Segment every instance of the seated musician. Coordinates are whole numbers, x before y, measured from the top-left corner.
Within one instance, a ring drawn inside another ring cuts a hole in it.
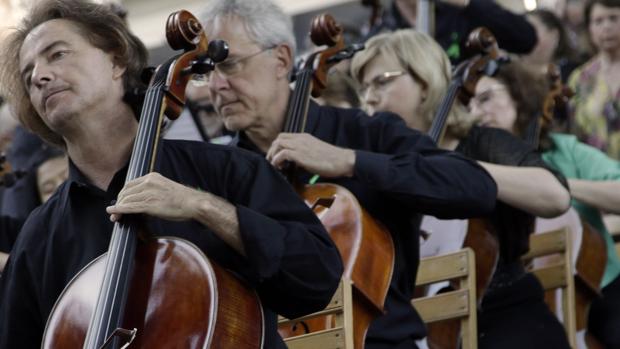
[[[542,286],[533,275],[526,273],[519,257],[528,251],[529,234],[533,231],[534,215],[550,217],[560,214],[568,208],[569,200],[564,178],[547,170],[539,155],[523,142],[504,131],[474,126],[462,105],[456,104],[452,108],[445,135],[441,143],[442,147],[456,150],[474,159],[491,174],[498,186],[498,203],[493,213],[487,216],[499,241],[500,255],[497,269],[487,291],[484,295],[478,316],[479,348],[569,348],[562,326],[544,303]],[[410,30],[401,30],[394,33],[380,35],[369,40],[366,44],[366,49],[354,57],[351,68],[353,73],[365,90],[363,98],[371,111],[391,111],[400,114],[408,125],[426,132],[429,128],[451,78],[451,72],[448,57],[437,43],[427,35]]]
[[[236,142],[238,146],[263,155],[278,169],[288,160],[299,167],[298,179],[306,184],[313,175],[320,175],[319,180],[339,184],[352,192],[369,213],[389,229],[395,246],[395,267],[385,306],[386,313],[373,321],[367,333],[366,348],[416,348],[415,341],[425,335],[424,325],[410,304],[419,260],[419,233],[410,220],[413,213],[418,212],[449,218],[458,218],[482,215],[492,211],[496,194],[495,184],[483,168],[455,153],[438,149],[429,138],[409,128],[394,114],[378,113],[371,118],[360,110],[320,106],[310,102],[305,134],[282,133],[291,91],[288,78],[292,65],[295,47],[290,18],[270,0],[215,0],[208,3],[203,18],[208,37],[226,40],[230,46],[230,60],[221,64],[207,79],[215,109],[223,118],[227,129],[238,131]]]
[[[316,217],[270,164],[256,155],[234,148],[187,141],[165,141],[160,145],[155,172],[130,182],[122,189],[138,125],[134,107],[125,101],[126,93],[141,87],[140,76],[148,58],[145,47],[107,7],[79,0],[53,0],[39,3],[25,18],[19,29],[10,36],[2,52],[1,84],[8,94],[22,122],[46,140],[65,148],[70,160],[69,178],[47,202],[31,214],[18,237],[0,284],[0,348],[39,348],[48,316],[64,287],[84,266],[107,251],[113,225],[124,214],[144,214],[149,232],[155,236],[176,236],[189,240],[214,261],[238,275],[257,291],[263,305],[265,320],[265,348],[286,348],[276,332],[276,312],[291,318],[325,308],[337,286],[343,269],[337,249]]]
[[[593,301],[588,317],[588,330],[607,348],[620,348],[620,273],[620,259],[616,253],[613,240],[602,220],[601,211],[620,214],[620,163],[608,156],[600,150],[578,141],[576,136],[562,133],[553,133],[549,131],[566,132],[567,128],[563,121],[555,119],[552,124],[542,123],[539,146],[544,161],[567,178],[573,200],[572,205],[579,212],[580,216],[602,234],[606,243],[607,261],[601,287],[602,297]],[[496,76],[483,78],[478,85],[471,111],[480,118],[481,122],[491,127],[502,128],[520,137],[524,137],[528,126],[540,116],[548,83],[545,77],[531,72],[517,62],[502,66]]]

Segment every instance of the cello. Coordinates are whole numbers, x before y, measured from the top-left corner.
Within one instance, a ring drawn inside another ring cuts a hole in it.
[[[385,300],[391,281],[395,255],[393,242],[389,231],[365,211],[352,193],[338,185],[326,183],[303,185],[294,180],[293,169],[289,167],[286,171],[297,191],[318,216],[336,245],[343,259],[344,269],[343,277],[350,279],[353,285],[353,325],[354,349],[363,349],[366,332],[372,319],[383,312]],[[297,73],[295,88],[290,99],[288,112],[283,132],[299,133],[304,132],[310,94],[317,98],[327,83],[327,73],[330,67],[351,56],[362,47],[356,44],[346,48],[342,34],[342,29],[330,15],[324,14],[313,18],[311,29],[311,39],[315,45],[328,45],[327,49],[313,53],[308,59],[304,67]],[[279,332],[283,337],[321,330],[332,327],[331,317],[321,317],[313,320],[300,321],[291,328],[280,328]]]
[[[435,115],[428,133],[435,143],[440,143],[445,131],[445,125],[453,105],[457,97],[465,106],[475,93],[476,85],[482,76],[493,76],[504,58],[500,56],[496,40],[491,32],[485,28],[478,28],[470,33],[467,43],[467,48],[479,54],[463,62],[456,68],[446,94]],[[476,261],[476,300],[480,301],[494,273],[499,257],[499,246],[491,225],[487,220],[474,218],[466,221],[467,226],[461,248],[470,247],[475,251]],[[460,321],[449,320],[428,324],[428,335],[427,340],[430,348],[458,348]],[[433,230],[441,231],[452,228],[450,221],[442,221],[438,220],[430,224]],[[426,223],[424,229],[428,229]]]
[[[180,238],[152,238],[132,216],[115,223],[107,253],[92,261],[71,280],[54,305],[44,332],[42,348],[168,348],[181,346],[187,348],[261,348],[264,333],[262,307],[255,292],[227,271],[210,262],[196,246]],[[205,74],[227,56],[227,45],[219,40],[209,44],[197,19],[187,11],[178,11],[169,16],[166,27],[168,41],[173,49],[184,49],[183,53],[162,64],[156,72],[147,91],[127,175],[126,182],[152,171],[156,155],[156,151],[164,112],[170,117],[179,117],[185,97],[185,87],[193,74]],[[241,313],[246,320],[242,322],[237,319]]]
[[[554,219],[558,221],[553,228],[560,228],[556,225],[569,225],[572,235],[577,230],[581,230],[581,237],[574,240],[580,240],[576,247],[574,279],[575,283],[575,302],[576,328],[577,332],[585,331],[585,346],[590,349],[603,348],[601,344],[587,332],[587,320],[590,306],[594,299],[601,296],[600,287],[604,274],[607,260],[607,252],[605,240],[598,231],[581,218],[577,229],[572,228],[570,221],[564,217],[572,211],[573,215],[578,216],[572,207],[567,213]],[[554,64],[550,64],[547,71],[547,77],[549,85],[549,90],[544,100],[541,116],[533,120],[526,132],[525,139],[538,149],[540,143],[541,129],[550,127],[556,119],[565,119],[562,115],[566,110],[568,100],[574,94],[568,86],[563,85],[558,67]],[[556,308],[555,295],[547,291],[546,300],[552,309]],[[537,225],[543,224],[546,220],[538,218]]]

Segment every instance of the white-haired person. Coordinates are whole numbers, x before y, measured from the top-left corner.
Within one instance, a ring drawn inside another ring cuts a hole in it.
[[[237,132],[236,145],[264,156],[278,169],[288,162],[295,163],[299,169],[297,179],[305,184],[315,175],[320,176],[319,181],[336,183],[350,190],[366,210],[389,229],[395,246],[395,265],[385,305],[385,312],[371,323],[366,338],[366,349],[416,348],[415,340],[424,337],[424,325],[410,304],[419,260],[419,232],[411,225],[410,216],[416,212],[454,218],[487,214],[494,207],[495,184],[481,166],[455,153],[438,149],[429,138],[407,127],[398,116],[390,113],[378,113],[371,118],[359,109],[345,109],[323,106],[310,102],[305,130],[300,134],[282,133],[291,91],[288,78],[292,68],[295,46],[291,19],[271,0],[214,0],[208,2],[202,20],[208,36],[213,39],[222,39],[230,43],[229,59],[219,64],[207,80],[212,102],[227,128]]]

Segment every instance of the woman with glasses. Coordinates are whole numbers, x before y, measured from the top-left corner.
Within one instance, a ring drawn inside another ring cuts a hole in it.
[[[498,185],[498,202],[494,212],[488,218],[493,227],[500,246],[500,259],[495,273],[482,301],[478,314],[479,348],[570,348],[562,326],[544,303],[542,286],[532,274],[526,273],[520,258],[528,249],[529,235],[533,230],[534,216],[553,217],[565,211],[570,203],[564,178],[546,168],[540,156],[523,142],[502,130],[475,126],[462,105],[456,103],[452,108],[441,147],[454,149],[476,160],[487,169]],[[372,111],[391,111],[399,114],[409,126],[426,133],[451,79],[450,65],[447,56],[435,42],[426,35],[410,30],[402,30],[393,33],[376,36],[366,43],[366,49],[355,56],[352,63],[352,74],[363,87],[365,104]]]
[[[551,129],[561,132],[566,130],[557,119],[552,125],[543,124],[541,131],[540,147],[544,161],[567,177],[573,199],[572,205],[586,221],[604,236],[607,249],[607,262],[601,286],[603,297],[595,300],[591,307],[588,319],[588,330],[608,348],[620,348],[620,264],[620,260],[615,251],[614,243],[602,220],[601,211],[620,214],[620,163],[599,150],[578,141],[574,135],[559,133],[552,133]],[[542,109],[546,86],[545,80],[515,62],[501,67],[495,78],[483,78],[479,83],[471,105],[472,113],[489,126],[502,128],[518,136],[524,136],[530,122],[539,116]]]

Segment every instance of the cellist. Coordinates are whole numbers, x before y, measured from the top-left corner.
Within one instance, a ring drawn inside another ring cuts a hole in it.
[[[141,214],[151,234],[177,236],[188,240],[223,267],[232,270],[256,290],[262,302],[265,320],[265,348],[286,348],[276,332],[276,313],[292,317],[322,309],[330,299],[339,282],[342,267],[338,251],[315,216],[297,196],[279,174],[262,158],[234,148],[183,141],[163,141],[160,146],[154,172],[122,186],[138,123],[134,109],[140,106],[127,103],[126,94],[142,87],[140,75],[147,61],[146,48],[108,7],[79,0],[53,0],[40,3],[26,16],[19,29],[10,36],[3,50],[2,85],[23,122],[47,141],[65,148],[70,160],[69,178],[48,201],[30,216],[18,238],[2,278],[0,316],[0,348],[39,348],[47,317],[64,287],[81,268],[106,251],[113,223],[129,214]]]
[[[542,286],[531,273],[526,273],[519,257],[527,252],[529,236],[533,229],[534,215],[553,217],[568,209],[569,199],[564,178],[546,168],[539,155],[528,145],[504,131],[474,126],[473,120],[457,100],[451,109],[441,147],[452,149],[478,161],[492,176],[498,187],[498,202],[493,212],[487,216],[499,241],[500,254],[497,268],[480,305],[478,316],[478,348],[568,348],[568,343],[562,326],[544,303]],[[427,35],[411,30],[399,30],[371,38],[366,44],[366,50],[354,57],[351,67],[353,75],[366,91],[362,97],[369,110],[396,112],[404,119],[409,127],[427,131],[447,89],[452,75],[448,57],[438,44]]]
[[[216,0],[208,2],[202,19],[209,37],[226,40],[230,46],[230,60],[222,62],[207,78],[213,104],[229,130],[237,131],[236,145],[263,155],[278,169],[287,161],[295,163],[300,170],[297,177],[305,184],[315,175],[320,176],[319,180],[338,184],[348,189],[374,218],[390,229],[396,252],[394,271],[385,306],[386,313],[372,322],[366,337],[366,348],[416,348],[414,340],[424,336],[424,326],[410,304],[417,270],[419,236],[409,220],[413,212],[429,213],[444,217],[468,217],[487,213],[494,207],[495,184],[481,167],[457,154],[437,149],[428,137],[410,129],[394,114],[378,113],[371,117],[359,110],[322,107],[310,102],[305,134],[282,133],[291,91],[288,78],[291,70],[295,46],[290,18],[270,0]]]
[[[605,241],[607,256],[605,271],[600,285],[602,297],[596,297],[592,303],[587,319],[588,331],[607,348],[620,348],[620,334],[617,330],[620,325],[620,259],[615,250],[613,240],[603,222],[601,211],[620,214],[620,201],[617,193],[620,189],[620,163],[601,151],[581,142],[573,135],[564,133],[567,131],[566,119],[557,118],[541,124],[539,149],[542,153],[543,160],[550,166],[566,176],[573,199],[571,203],[583,219],[601,233]],[[482,79],[478,87],[473,112],[488,126],[504,129],[520,137],[525,137],[531,124],[539,117],[548,84],[542,75],[530,70],[519,61],[502,66],[495,77]],[[494,94],[492,88],[501,87],[505,95]],[[530,92],[526,95],[521,92],[527,87]]]

